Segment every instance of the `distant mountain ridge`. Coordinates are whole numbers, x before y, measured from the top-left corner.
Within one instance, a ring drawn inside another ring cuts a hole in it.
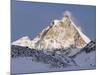
[[[26,47],[14,45],[11,46],[11,51],[12,49],[11,53],[11,57],[13,58],[22,57],[32,57],[32,61],[41,62],[48,64],[49,64],[54,67],[63,67],[72,66],[70,65],[75,66],[79,66],[79,64],[77,64],[77,61],[82,61],[80,60],[83,59],[82,53],[84,53],[85,57],[91,58],[92,57],[87,55],[91,55],[91,53],[95,54],[94,53],[96,49],[96,43],[93,41],[91,41],[91,42],[87,44],[84,48],[77,50],[77,47],[76,49],[72,47],[68,48],[61,49],[57,49],[49,50],[50,49],[46,50],[43,50],[33,49]],[[76,60],[74,59],[78,57],[81,56],[81,59],[78,60]],[[88,61],[91,60],[90,58]]]

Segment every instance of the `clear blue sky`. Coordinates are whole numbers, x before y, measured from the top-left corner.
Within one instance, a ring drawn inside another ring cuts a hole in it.
[[[63,4],[55,4],[45,3],[29,2],[24,2],[12,0],[12,2],[11,9],[12,7],[11,14],[11,37],[12,39],[10,40],[14,41],[26,35],[30,37],[30,38],[34,38],[37,33],[41,32],[42,29],[49,25],[52,20],[57,19],[61,19],[62,15],[62,14],[64,11],[68,11],[72,12],[73,16],[76,18],[76,22],[80,25],[83,31],[89,38],[94,40],[96,35],[96,7],[94,6],[89,6],[79,5]]]

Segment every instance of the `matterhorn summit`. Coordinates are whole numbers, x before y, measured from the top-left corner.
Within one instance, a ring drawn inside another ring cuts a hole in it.
[[[37,49],[35,48],[42,49],[57,49],[69,47],[73,45],[74,47],[78,48],[82,48],[86,46],[90,41],[90,40],[78,27],[74,22],[72,19],[72,16],[70,12],[66,11],[64,14],[64,15],[61,20],[56,19],[49,24],[49,26],[45,28],[32,40],[30,40],[28,36],[23,37],[13,42],[12,41],[12,45],[25,46],[27,47]]]

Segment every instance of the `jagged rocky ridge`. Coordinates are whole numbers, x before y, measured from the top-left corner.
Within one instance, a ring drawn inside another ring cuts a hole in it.
[[[62,49],[64,48],[60,49],[46,50],[42,50],[44,49],[40,50],[33,49],[26,47],[19,46],[13,45],[12,45],[11,49],[12,49],[11,53],[11,57],[13,58],[24,57],[32,57],[32,61],[41,62],[48,64],[49,64],[54,67],[61,67],[74,66],[78,66],[78,65],[74,59],[76,57],[82,53],[83,52],[87,53],[85,54],[91,53],[91,52],[96,50],[96,45],[94,41],[92,41],[83,48],[76,53],[73,54],[73,51],[75,48],[74,49],[72,45],[70,48],[68,48],[64,49],[66,48]],[[72,52],[72,56],[71,54]]]
[[[12,51],[11,55],[12,53],[12,58],[25,57],[32,57],[32,60],[38,62],[42,62],[48,64],[49,64],[54,67],[65,67],[71,65],[77,65],[73,59],[68,57],[69,56],[66,56],[67,51],[64,50],[66,49],[62,49],[62,52],[61,49],[56,49],[52,51],[48,50],[41,50],[31,49],[27,47],[15,46],[14,44],[12,47]],[[65,54],[61,54],[64,52],[65,52]],[[57,53],[58,52],[60,53]]]

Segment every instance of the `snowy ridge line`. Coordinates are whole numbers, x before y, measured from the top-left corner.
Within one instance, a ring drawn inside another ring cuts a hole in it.
[[[75,25],[74,21],[70,18],[72,24],[77,30],[86,43],[89,43],[91,41],[87,36],[83,34],[79,28]]]

